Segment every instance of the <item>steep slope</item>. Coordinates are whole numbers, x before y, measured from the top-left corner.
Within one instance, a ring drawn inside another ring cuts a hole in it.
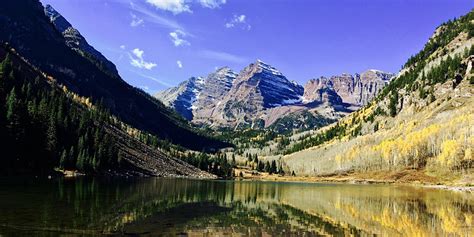
[[[197,178],[213,178],[214,176],[198,169],[178,159],[172,158],[163,151],[160,147],[154,146],[138,139],[156,140],[153,136],[139,131],[120,121],[92,103],[87,99],[69,91],[65,86],[58,84],[56,80],[35,68],[18,55],[15,50],[6,48],[2,45],[0,49],[0,122],[0,140],[2,140],[2,154],[0,174],[52,174],[54,168],[73,170],[88,174],[133,176],[185,176]]]
[[[224,67],[219,69],[215,72],[207,76],[203,84],[202,89],[197,99],[193,105],[193,111],[194,115],[193,121],[197,123],[206,123],[209,117],[213,117],[216,106],[219,105],[224,98],[230,91],[237,76],[238,75],[234,71],[227,67]]]
[[[381,91],[374,102],[333,125],[322,129],[312,136],[299,138],[292,142],[285,153],[291,153],[282,158],[287,169],[302,175],[326,175],[344,173],[356,173],[385,172],[384,179],[429,180],[426,182],[440,182],[473,183],[472,171],[474,164],[474,71],[472,70],[474,62],[474,11],[470,13],[454,21],[450,21],[440,26],[421,52],[409,59],[400,73],[387,87]],[[413,172],[418,172],[417,176],[413,177]]]
[[[175,110],[185,118],[189,120],[193,120],[193,104],[196,100],[197,97],[202,90],[203,78],[198,78],[193,77],[181,83],[176,87],[170,88],[166,90],[156,93],[155,97],[162,101],[165,105],[175,109]]]
[[[304,101],[323,101],[322,95],[325,94],[325,100],[339,100],[336,96],[340,97],[341,101],[357,107],[365,106],[386,86],[395,75],[377,70],[372,69],[359,74],[352,75],[348,74],[343,74],[340,76],[333,76],[329,78],[323,77],[310,80],[305,86],[305,91],[303,97]]]
[[[10,0],[3,3],[0,9],[0,42],[7,42],[31,63],[50,75],[74,92],[85,97],[89,97],[95,102],[100,102],[115,115],[125,122],[141,130],[145,130],[165,139],[189,148],[200,150],[221,147],[225,144],[196,134],[190,130],[186,122],[167,108],[160,102],[143,92],[129,85],[120,78],[110,75],[109,71],[99,67],[88,58],[76,50],[70,48],[63,34],[59,32],[45,15],[43,5],[37,0],[20,0],[14,1]]]
[[[44,9],[45,14],[50,20],[58,31],[62,34],[65,40],[66,45],[83,56],[91,60],[92,62],[105,71],[107,71],[111,75],[115,77],[119,77],[118,72],[114,64],[89,44],[85,38],[81,35],[79,31],[72,26],[65,18],[50,5],[46,5]]]

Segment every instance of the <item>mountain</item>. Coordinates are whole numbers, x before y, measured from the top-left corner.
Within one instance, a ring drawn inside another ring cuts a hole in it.
[[[193,105],[193,110],[194,116],[193,121],[201,122],[205,122],[209,118],[213,116],[215,109],[216,105],[218,105],[220,101],[222,101],[232,88],[234,82],[238,74],[229,68],[228,67],[224,67],[219,69],[207,76],[202,85],[202,89]]]
[[[414,180],[431,183],[451,183],[462,184],[472,182],[472,172],[474,168],[474,87],[474,11],[470,11],[467,15],[440,25],[421,51],[409,59],[400,72],[388,85],[381,90],[372,102],[334,124],[307,133],[308,135],[295,135],[284,150],[282,160],[286,169],[300,175],[351,175],[355,177],[391,181],[403,180],[407,181]],[[346,75],[341,81],[352,82],[346,87],[342,87],[344,92],[340,94],[344,101],[357,104],[363,104],[369,96],[359,88],[370,88],[370,86],[351,87],[355,80]],[[375,77],[388,78],[375,71],[360,75],[370,81]],[[344,94],[348,91],[357,91],[357,96],[350,100]],[[314,83],[326,86],[329,82],[322,80]],[[378,84],[371,83],[372,88],[379,88]]]
[[[317,126],[325,125],[342,117],[366,104],[375,97],[394,75],[376,70],[369,70],[360,74],[351,75],[345,74],[328,78],[322,77],[310,80],[303,87],[287,79],[282,73],[272,66],[259,60],[245,68],[238,74],[226,67],[218,70],[196,83],[196,78],[192,78],[175,87],[159,92],[155,96],[189,120],[196,124],[214,127],[246,128],[250,127],[257,128],[270,127],[278,131],[290,131],[294,129],[310,129],[312,125]]]
[[[2,155],[0,170],[1,175],[35,174],[48,175],[55,173],[54,169],[73,171],[77,171],[83,174],[133,176],[154,176],[179,177],[186,176],[196,178],[214,178],[215,176],[200,170],[168,154],[173,148],[166,144],[160,145],[156,137],[136,129],[124,123],[111,115],[97,104],[93,104],[88,98],[82,97],[70,91],[63,85],[58,84],[56,80],[29,63],[14,49],[0,45],[0,118],[0,135]]]
[[[234,126],[242,126],[253,125],[255,121],[264,110],[287,105],[301,103],[301,98],[303,94],[303,87],[295,83],[290,81],[279,71],[273,67],[259,60],[251,64],[242,70],[236,78],[232,87],[223,99],[218,102],[210,119],[215,123]]]
[[[65,18],[50,5],[48,3],[44,9],[45,15],[49,18],[51,22],[55,27],[63,36],[65,40],[66,45],[83,56],[89,59],[99,67],[110,73],[113,77],[119,77],[118,72],[114,64],[110,61],[98,51],[90,45],[85,38],[81,35],[79,31],[72,26]]]
[[[166,105],[173,108],[186,119],[191,120],[193,119],[192,107],[202,89],[203,79],[199,77],[199,78],[193,77],[181,83],[176,87],[170,88],[164,91],[157,93],[156,96],[158,98]]]
[[[324,94],[326,100],[336,100],[341,99],[343,103],[347,103],[357,107],[363,106],[369,103],[390,81],[395,76],[394,74],[372,69],[359,74],[352,75],[348,74],[343,74],[339,76],[333,76],[329,78],[323,77],[310,80],[305,86],[305,92],[303,98],[304,101],[320,101],[324,98],[320,97]]]
[[[157,93],[155,96],[166,105],[174,109],[184,117],[189,120],[196,120],[205,119],[211,116],[215,105],[228,93],[232,86],[233,82],[237,75],[234,71],[227,67],[223,67],[210,74],[206,78],[198,77],[193,77],[181,83],[177,87],[173,87]]]
[[[0,41],[8,44],[30,63],[42,71],[50,75],[67,88],[81,96],[90,98],[94,103],[102,104],[114,115],[126,123],[131,125],[140,130],[146,131],[185,147],[198,150],[219,148],[228,145],[193,132],[186,121],[165,106],[159,101],[144,92],[129,85],[115,74],[114,70],[106,66],[108,63],[88,45],[78,32],[72,29],[69,24],[50,9],[46,9],[52,17],[53,24],[50,17],[45,16],[45,8],[41,4],[38,0],[3,1],[0,11]]]

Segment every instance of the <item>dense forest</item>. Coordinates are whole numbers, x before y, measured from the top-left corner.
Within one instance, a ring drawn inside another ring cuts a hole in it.
[[[12,64],[12,57],[9,53],[0,64],[0,122],[0,138],[3,142],[1,167],[0,172],[8,174],[17,173],[50,173],[54,167],[60,167],[66,169],[75,169],[90,173],[97,172],[101,170],[120,165],[120,156],[112,138],[104,131],[104,127],[99,125],[106,123],[109,117],[106,111],[99,109],[89,109],[76,103],[54,85],[54,81],[47,82],[31,69],[26,69],[25,65]]]
[[[92,174],[100,174],[119,169],[126,164],[122,150],[108,128],[114,127],[127,133],[131,139],[135,139],[147,145],[153,149],[157,149],[171,157],[179,158],[196,167],[225,178],[232,177],[235,161],[230,163],[224,154],[207,154],[203,152],[192,152],[167,140],[162,140],[146,132],[134,128],[122,122],[111,114],[99,104],[94,106],[88,98],[81,97],[71,92],[64,86],[59,84],[52,78],[38,71],[32,66],[25,62],[11,49],[7,49],[4,59],[0,63],[0,115],[0,138],[3,142],[0,174],[51,174],[54,169],[67,170],[76,170],[83,173]]]

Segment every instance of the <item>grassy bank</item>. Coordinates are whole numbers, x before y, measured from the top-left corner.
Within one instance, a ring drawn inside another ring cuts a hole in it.
[[[246,180],[274,181],[285,182],[306,182],[310,183],[315,182],[355,183],[374,184],[400,184],[424,186],[430,188],[434,188],[447,189],[455,191],[463,191],[474,192],[474,172],[466,172],[466,174],[436,173],[426,170],[409,169],[397,171],[378,171],[359,173],[345,173],[322,176],[296,176],[275,174],[271,174],[264,172],[259,172],[241,167],[234,170],[238,180]]]

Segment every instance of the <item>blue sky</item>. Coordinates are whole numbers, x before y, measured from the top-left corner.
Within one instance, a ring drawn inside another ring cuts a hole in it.
[[[314,77],[361,72],[368,69],[378,69],[396,73],[409,56],[419,51],[438,25],[446,20],[461,16],[474,8],[474,1],[468,0],[336,0],[40,0],[45,4],[50,4],[64,16],[97,49],[117,65],[120,74],[126,81],[151,93],[173,86],[192,76],[204,76],[219,67],[228,66],[238,72],[258,58],[278,68],[288,79],[303,83]]]

